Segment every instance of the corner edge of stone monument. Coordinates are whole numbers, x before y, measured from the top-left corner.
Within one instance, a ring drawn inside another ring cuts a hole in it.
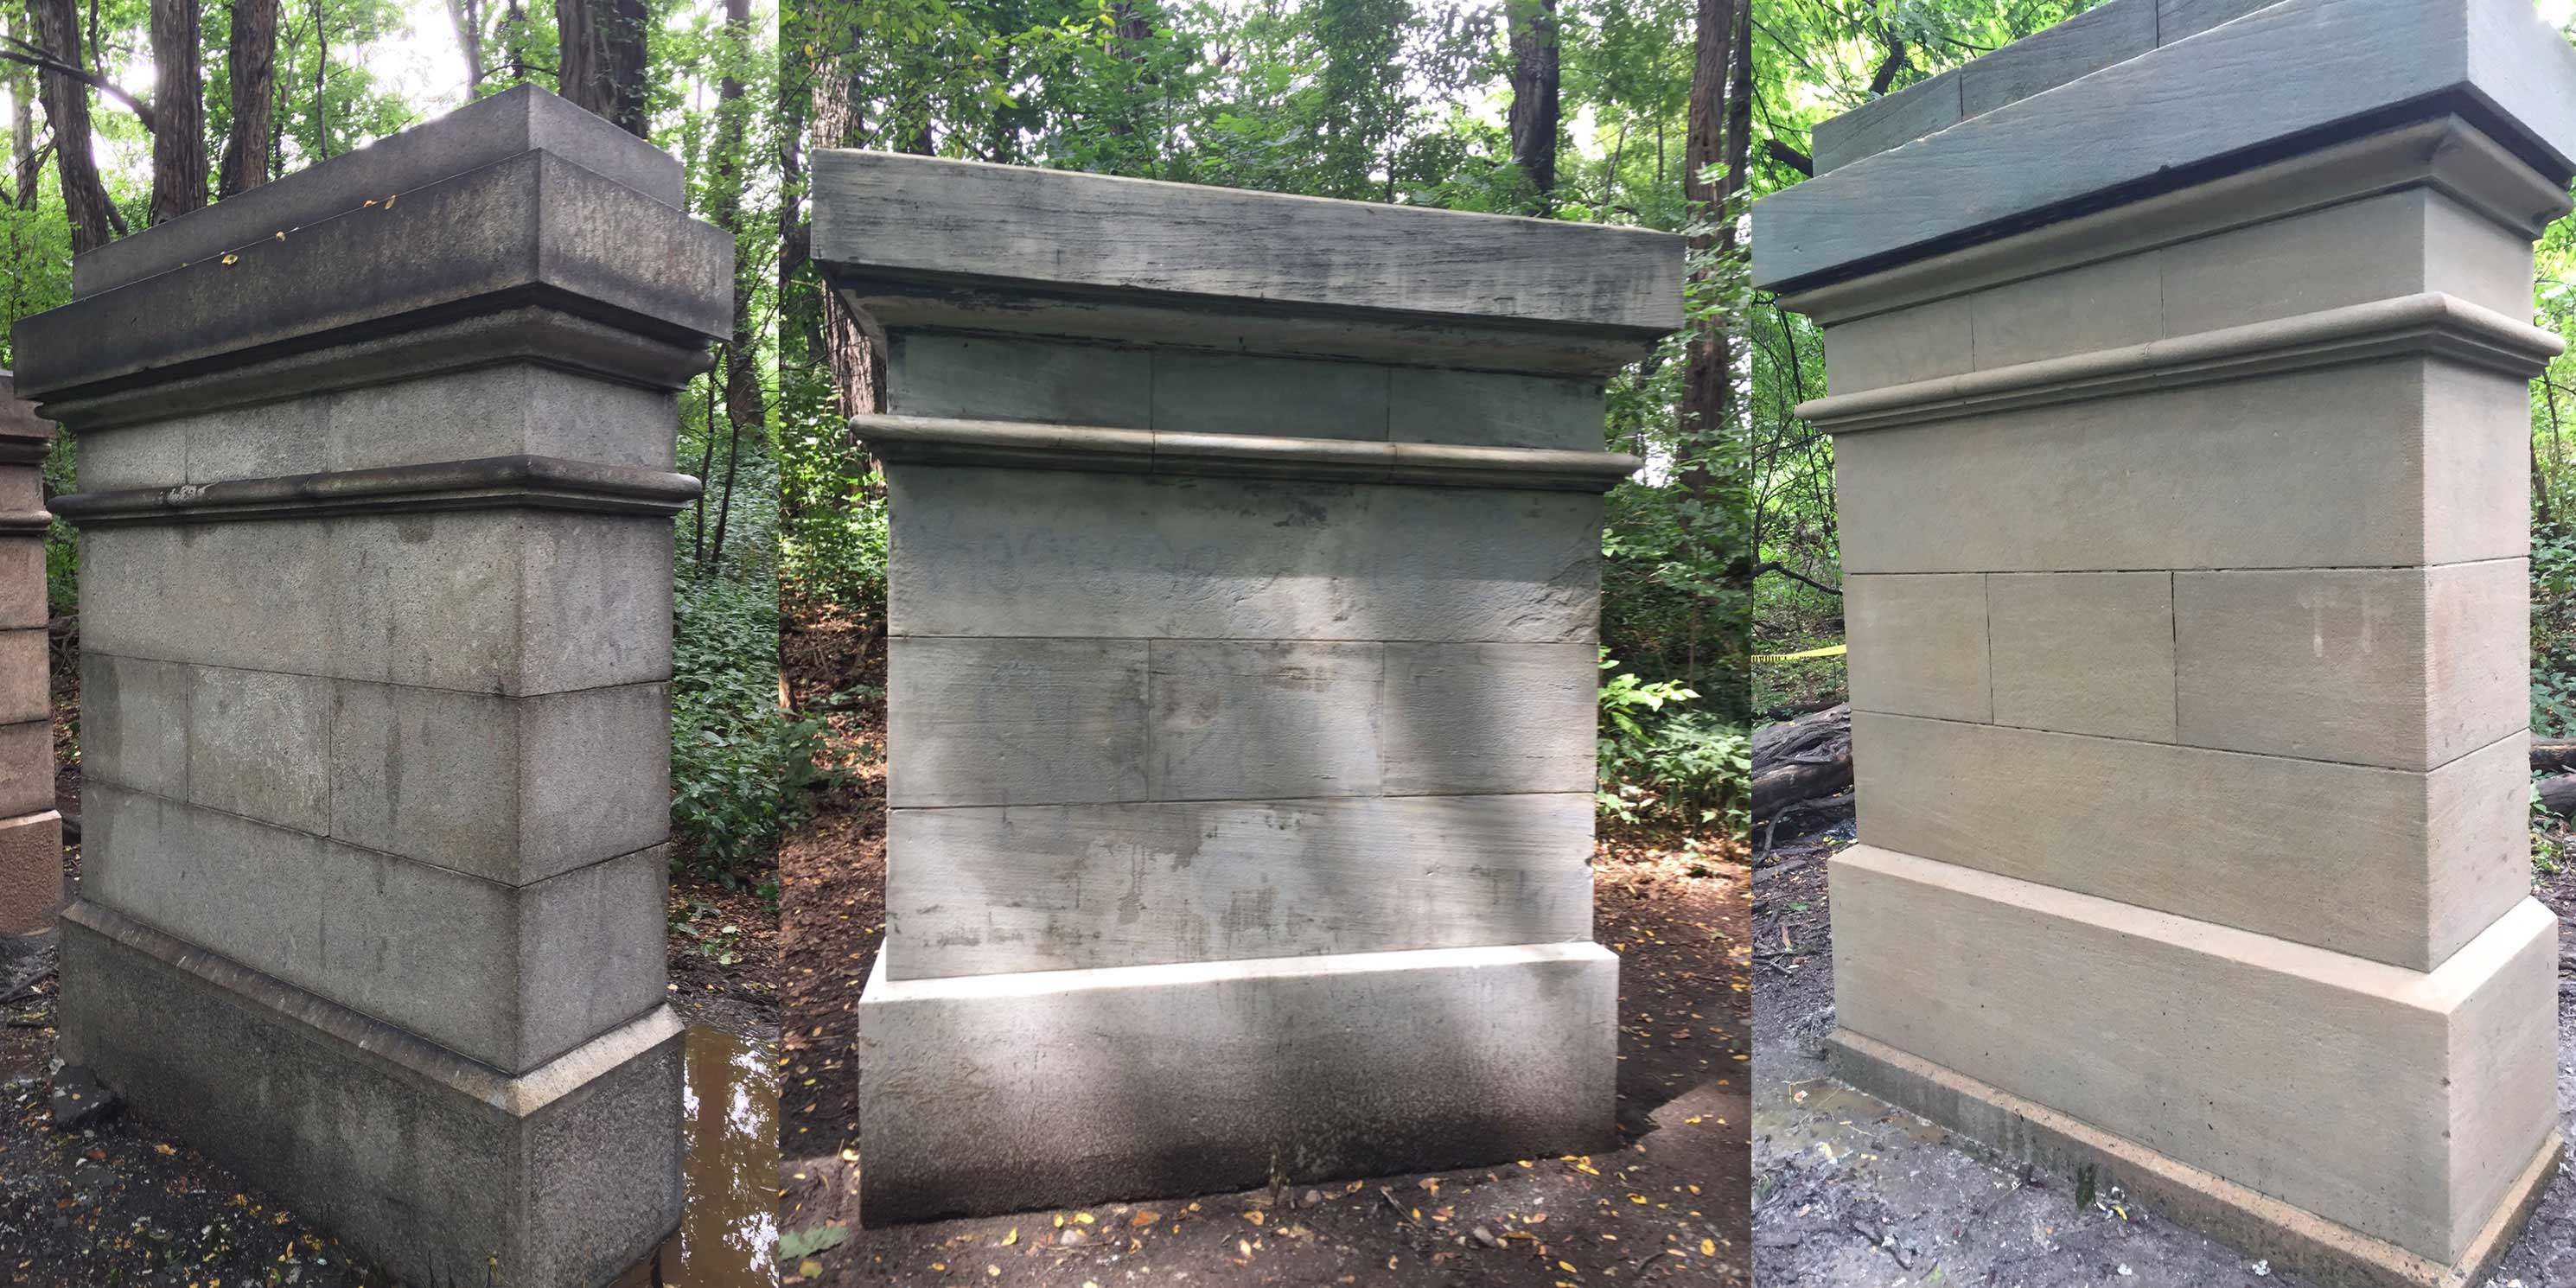
[[[16,378],[12,369],[0,368],[0,440],[24,440],[49,441],[53,434],[53,424],[39,414],[33,402],[19,397],[16,391]]]

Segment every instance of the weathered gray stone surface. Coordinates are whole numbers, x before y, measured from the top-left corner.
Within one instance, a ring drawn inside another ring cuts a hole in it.
[[[408,1034],[297,991],[86,903],[63,921],[61,1027],[64,1058],[114,1073],[109,1084],[167,1129],[235,1171],[290,1195],[297,1211],[412,1284],[606,1284],[675,1229],[682,1200],[680,1023],[665,1009],[615,1029],[533,1073],[507,1079]]]
[[[1597,638],[1600,499],[1582,494],[1223,480],[1174,480],[1020,470],[914,467],[889,478],[895,534],[888,581],[893,635],[905,636],[1443,640],[1477,642],[1587,642]]]
[[[119,243],[113,256],[81,267],[73,304],[19,324],[30,389],[84,441],[86,491],[53,504],[83,531],[86,882],[66,913],[61,1046],[151,1116],[413,1283],[600,1286],[666,1237],[679,1218],[677,1023],[664,1002],[672,550],[670,518],[699,484],[672,472],[678,390],[729,326],[730,240],[678,211],[675,162],[549,95],[519,90]],[[0,815],[20,805],[6,755],[31,723],[0,726]],[[243,223],[301,221],[234,243]]]
[[[1824,325],[1832,393],[1799,409],[1836,438],[1862,843],[1833,862],[1835,1067],[1858,1084],[2008,1151],[2114,1162],[2185,1219],[2323,1282],[2414,1288],[2478,1282],[2556,1159],[2554,920],[2527,897],[2528,382],[2564,344],[2530,325],[2531,242],[2565,210],[2576,148],[2576,57],[2515,0],[2120,0],[1955,71],[1951,89],[1878,104],[1816,137],[1872,151],[1755,208],[1755,277]]]
[[[1598,1147],[1612,1129],[1617,962],[1589,936],[1602,496],[1640,462],[1604,449],[1603,379],[1677,318],[1675,242],[1625,231],[1567,237],[1564,226],[853,153],[828,155],[818,193],[818,254],[837,291],[883,326],[892,413],[852,421],[888,466],[891,517],[887,936],[859,1009],[863,1204],[870,1223],[1296,1178],[1363,1174]],[[1105,218],[1161,229],[1149,255],[1089,244]]]
[[[871,1225],[1053,1204],[1217,1191],[1264,1184],[1275,1172],[1299,1182],[1599,1150],[1612,1141],[1617,958],[1589,943],[1449,949],[903,981],[889,979],[883,954],[860,1004],[862,1215]]]
[[[1765,247],[1753,270],[1756,285],[1791,290],[1916,259],[2115,191],[2125,200],[2224,174],[2265,149],[2341,126],[2354,133],[2385,124],[2389,106],[2422,103],[2426,116],[2460,100],[2491,105],[2516,145],[2553,167],[2576,167],[2576,107],[2555,91],[2576,73],[2576,56],[2526,6],[2483,0],[2285,0],[2058,86],[1818,177],[1755,207],[1752,241]],[[1910,125],[1876,136],[1888,142],[1925,132]],[[2268,76],[2244,76],[2247,65],[2278,69]],[[2151,108],[2153,128],[2136,128],[2140,113]]]
[[[893,810],[888,844],[919,861],[889,871],[889,979],[907,979],[1388,950],[1580,941],[1590,935],[1590,793],[1480,796]]]

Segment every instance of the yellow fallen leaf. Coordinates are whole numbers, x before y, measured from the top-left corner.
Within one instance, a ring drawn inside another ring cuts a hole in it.
[[[1264,1213],[1258,1210],[1251,1210],[1243,1214],[1246,1219],[1257,1226],[1263,1224],[1265,1217]]]
[[[1700,1244],[1700,1250],[1703,1256],[1714,1256],[1716,1252],[1716,1246],[1713,1239],[1703,1238]]]
[[[1056,1228],[1062,1228],[1066,1222],[1064,1217],[1061,1213],[1054,1215],[1053,1223]]]
[[[1129,1223],[1134,1228],[1142,1228],[1152,1225],[1160,1219],[1160,1213],[1152,1209],[1143,1209],[1136,1212]]]
[[[230,266],[238,262],[238,256],[233,254],[227,253],[221,257],[221,263],[226,266]],[[74,1099],[79,1098],[75,1095]]]
[[[1012,1227],[1001,1241],[1001,1245],[1006,1247],[1013,1246],[1018,1242],[1019,1234],[1017,1227]]]
[[[1000,1273],[999,1269],[997,1265],[987,1264],[986,1271],[988,1277],[999,1277]]]
[[[1238,1241],[1238,1249],[1242,1256],[1248,1257],[1252,1255],[1252,1248],[1248,1241],[1240,1239]]]
[[[1080,1224],[1087,1225],[1095,1224],[1096,1220],[1093,1214],[1086,1212],[1080,1212],[1075,1214],[1074,1220]]]

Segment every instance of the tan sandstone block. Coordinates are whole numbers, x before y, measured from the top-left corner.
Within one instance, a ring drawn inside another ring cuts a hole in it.
[[[2531,307],[2532,252],[2527,241],[2433,190],[2418,188],[2370,197],[2171,246],[2159,251],[2167,334],[2177,336],[2440,290],[2513,317],[2527,317]]]
[[[2173,741],[2175,725],[2171,576],[2162,572],[1993,575],[1988,578],[1995,724],[2155,741]]]
[[[2430,568],[2185,572],[2174,577],[2176,688],[2179,740],[2190,745],[2420,770],[2443,765],[2528,724],[2527,561],[2510,559]]]
[[[1965,297],[1952,297],[1829,326],[1824,333],[1828,386],[1833,394],[1842,395],[1969,371],[1975,367],[1972,314]]]
[[[2163,335],[2162,301],[2155,255],[2135,253],[1978,291],[1969,297],[1975,369],[1982,370],[2150,342]]]
[[[2430,773],[1855,712],[1853,723],[1861,837],[1873,845],[2422,970],[2445,959],[2523,896],[2528,884],[2526,739],[2513,735]]]
[[[0,820],[0,934],[27,934],[47,929],[64,896],[65,876],[59,814],[50,808],[39,813]]]
[[[2400,566],[2523,557],[2528,547],[2524,385],[2508,378],[2411,359],[2247,379],[1847,434],[1836,439],[1836,473],[1845,569],[1851,573],[1894,573]]]
[[[2555,1126],[2555,918],[2526,898],[2429,975],[1862,844],[1832,859],[1837,1020],[1844,1027],[2422,1255],[2447,1262],[2465,1247]]]
[[[1983,722],[1992,716],[1988,659],[1986,578],[1972,575],[1938,576],[1850,576],[1845,583],[1850,689],[1853,709]]]

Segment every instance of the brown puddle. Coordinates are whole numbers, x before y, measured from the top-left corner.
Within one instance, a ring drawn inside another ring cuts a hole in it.
[[[774,1288],[777,1281],[774,1256],[778,1232],[776,1204],[779,1164],[777,1123],[778,1091],[774,1058],[735,1035],[714,1028],[690,1027],[684,1034],[685,1209],[679,1229],[650,1259],[619,1276],[612,1288]]]

